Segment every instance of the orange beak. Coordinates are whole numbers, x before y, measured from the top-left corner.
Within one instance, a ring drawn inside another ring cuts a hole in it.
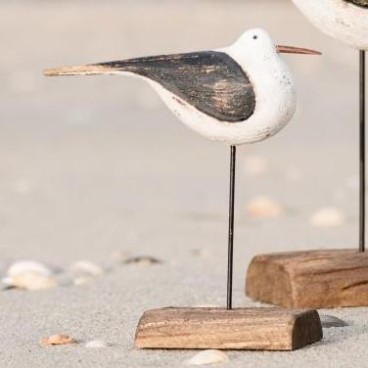
[[[309,49],[303,48],[294,47],[290,46],[276,45],[276,51],[279,53],[295,54],[310,55],[321,55],[321,53],[317,51]]]

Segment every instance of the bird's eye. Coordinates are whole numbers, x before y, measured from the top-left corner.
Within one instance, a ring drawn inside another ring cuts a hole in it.
[[[255,35],[253,37],[254,40],[258,39],[258,37],[259,36]]]

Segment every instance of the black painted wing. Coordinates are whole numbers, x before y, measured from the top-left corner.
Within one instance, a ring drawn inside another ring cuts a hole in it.
[[[237,122],[246,120],[254,113],[256,102],[254,90],[247,76],[239,65],[229,56],[221,52],[208,51],[193,53],[148,57],[98,64],[141,75],[159,83],[165,88],[202,112],[222,121]]]
[[[362,8],[367,8],[368,10],[368,0],[344,0],[345,2],[353,4],[357,6],[364,7]]]

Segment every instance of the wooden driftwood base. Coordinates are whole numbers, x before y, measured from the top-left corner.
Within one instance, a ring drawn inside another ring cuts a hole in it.
[[[307,251],[260,255],[253,259],[248,270],[246,280],[246,294],[256,300],[290,308],[324,308],[350,306],[368,306],[368,254],[352,250],[322,250],[318,251]]]
[[[252,308],[228,310],[220,308],[165,308],[147,311],[142,316],[137,328],[135,339],[135,348],[164,349],[214,349],[259,350],[284,350],[288,351],[297,349],[322,339],[322,328],[318,313],[313,310],[287,310],[275,308]]]

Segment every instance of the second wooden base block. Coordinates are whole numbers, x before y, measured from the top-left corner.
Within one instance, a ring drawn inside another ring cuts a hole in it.
[[[368,252],[363,253],[353,250],[316,250],[259,255],[254,258],[249,266],[246,278],[246,294],[256,300],[290,308],[324,308],[350,306],[368,306]]]
[[[220,349],[243,350],[294,350],[318,341],[322,339],[322,329],[320,319],[316,310],[289,310],[274,308],[245,308],[228,310],[220,308],[164,308],[147,311],[143,314],[136,331],[135,344],[136,348],[163,349]]]

